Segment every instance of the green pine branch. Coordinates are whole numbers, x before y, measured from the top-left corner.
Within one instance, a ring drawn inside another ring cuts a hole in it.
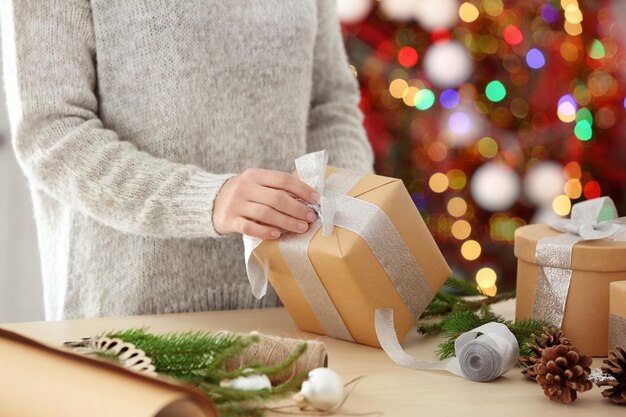
[[[419,333],[426,336],[443,335],[444,339],[436,348],[436,353],[439,359],[443,359],[454,356],[454,342],[458,336],[479,326],[491,322],[495,322],[505,324],[518,340],[520,355],[527,355],[531,353],[527,344],[533,342],[529,335],[533,334],[540,335],[543,327],[546,323],[535,320],[512,321],[506,320],[492,311],[490,306],[495,303],[515,297],[515,292],[506,292],[500,293],[495,296],[478,299],[467,299],[468,296],[484,295],[475,284],[467,280],[452,277],[445,282],[443,290],[436,294],[422,316],[417,328]]]
[[[297,346],[284,361],[275,365],[267,366],[259,362],[248,363],[235,370],[227,370],[226,365],[230,360],[239,357],[248,346],[259,341],[259,337],[255,335],[245,336],[226,333],[213,334],[204,332],[176,332],[164,334],[152,334],[143,328],[106,333],[105,337],[116,338],[135,345],[151,358],[157,373],[168,376],[199,389],[213,400],[221,416],[236,417],[264,415],[264,405],[269,401],[281,398],[296,391],[307,376],[300,373],[284,383],[269,389],[245,391],[220,385],[222,381],[248,375],[262,375],[272,376],[288,371],[307,349],[307,344],[303,343]]]

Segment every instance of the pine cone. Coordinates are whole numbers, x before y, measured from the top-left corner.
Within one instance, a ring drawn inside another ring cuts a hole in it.
[[[597,383],[598,386],[609,386],[612,388],[605,389],[602,393],[603,396],[618,404],[626,405],[626,351],[623,349],[618,347],[615,351],[610,352],[609,358],[604,360],[603,363],[609,366],[602,366],[602,371],[612,376],[615,379]]]
[[[555,346],[562,345],[571,346],[571,341],[567,338],[563,336],[563,332],[555,328],[551,328],[543,327],[541,336],[539,337],[534,334],[530,336],[534,341],[534,343],[527,343],[527,346],[534,352],[530,355],[526,356],[527,355],[520,356],[519,361],[525,368],[521,371],[525,378],[535,380],[537,375],[534,370],[534,365],[538,363],[544,349]]]
[[[577,392],[583,392],[591,389],[592,385],[588,378],[591,371],[590,366],[593,359],[589,356],[580,354],[578,348],[568,345],[561,345],[556,346],[543,349],[541,357],[534,367],[537,383],[543,388],[545,395],[552,400],[564,403],[572,403],[577,397]]]

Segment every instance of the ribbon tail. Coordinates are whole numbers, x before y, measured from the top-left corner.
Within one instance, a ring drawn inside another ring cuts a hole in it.
[[[387,355],[397,364],[403,367],[416,370],[445,370],[459,376],[464,376],[456,358],[451,358],[441,361],[424,361],[416,359],[407,353],[402,347],[399,341],[395,330],[393,318],[393,309],[377,309],[375,312],[375,329],[380,345]]]
[[[251,286],[252,294],[258,299],[262,298],[267,293],[269,270],[269,262],[266,258],[262,264],[256,257],[252,256],[254,251],[264,240],[243,235],[246,271]]]

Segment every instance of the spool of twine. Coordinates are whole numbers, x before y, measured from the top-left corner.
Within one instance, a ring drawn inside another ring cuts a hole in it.
[[[226,369],[229,371],[242,367],[251,362],[258,362],[265,366],[271,366],[276,365],[286,360],[296,347],[303,343],[307,343],[307,348],[304,352],[293,365],[285,371],[270,377],[272,384],[281,384],[289,380],[299,374],[304,373],[316,368],[322,367],[326,367],[328,360],[326,348],[322,342],[315,340],[308,340],[285,338],[274,336],[265,335],[254,332],[250,334],[253,334],[259,337],[259,341],[249,346],[237,357],[232,359],[226,363]]]

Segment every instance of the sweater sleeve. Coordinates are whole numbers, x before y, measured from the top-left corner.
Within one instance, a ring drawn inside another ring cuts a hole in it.
[[[367,172],[373,172],[373,154],[363,126],[363,115],[358,106],[360,98],[358,84],[349,67],[341,33],[336,8],[335,0],[318,0],[318,29],[314,53],[312,95],[308,126],[308,150],[313,151],[325,149],[329,151],[329,163],[336,166]]]
[[[122,232],[168,238],[218,237],[212,223],[213,201],[224,182],[233,175],[213,175],[196,166],[176,163],[155,157],[120,139],[115,131],[106,128],[98,117],[97,84],[95,66],[96,53],[91,9],[87,0],[5,0],[2,12],[2,33],[6,91],[14,146],[18,161],[33,186],[65,204],[86,214],[101,222]]]

